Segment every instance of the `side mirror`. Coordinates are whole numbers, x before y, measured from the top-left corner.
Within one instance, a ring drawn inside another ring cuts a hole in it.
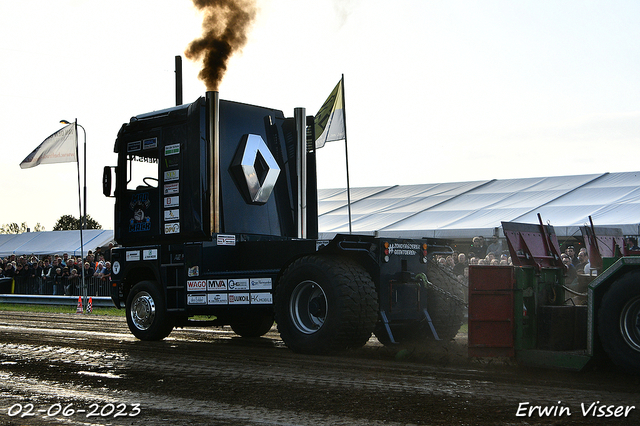
[[[105,166],[103,170],[103,176],[102,180],[103,194],[107,197],[113,197],[112,192],[112,169],[115,169],[115,167],[107,166]]]

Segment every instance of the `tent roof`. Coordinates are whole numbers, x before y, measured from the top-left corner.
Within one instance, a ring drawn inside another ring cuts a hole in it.
[[[20,255],[24,254],[31,255],[60,254],[67,253],[74,256],[79,256],[81,251],[80,236],[80,231],[49,231],[47,232],[31,232],[19,234],[0,234],[0,256],[5,257],[12,254]],[[114,234],[112,230],[83,230],[83,257],[87,254],[89,250],[93,250],[97,247],[107,245],[113,241]]]
[[[442,238],[470,238],[477,235],[491,236],[503,221],[538,223],[538,212],[545,223],[553,225],[558,236],[580,235],[579,226],[588,224],[590,215],[595,225],[621,228],[625,235],[640,235],[640,172],[624,172],[582,175],[430,184],[361,188],[351,188],[352,229],[354,233],[376,233],[381,236],[409,238],[435,237]],[[349,232],[346,189],[323,189],[319,192],[319,231],[324,238],[336,233]]]

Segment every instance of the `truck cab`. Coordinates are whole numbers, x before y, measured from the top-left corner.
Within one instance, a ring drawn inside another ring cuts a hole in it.
[[[192,103],[134,117],[119,130],[114,149],[118,156],[118,166],[104,168],[104,195],[115,196],[115,238],[119,246],[112,250],[112,298],[116,306],[126,308],[129,328],[139,339],[154,340],[165,338],[175,326],[195,325],[191,318],[196,315],[214,316],[209,325],[230,325],[236,333],[250,338],[266,333],[277,319],[279,333],[291,350],[316,353],[364,345],[373,331],[388,345],[411,339],[452,338],[462,322],[462,297],[442,297],[463,290],[456,285],[438,293],[427,275],[436,262],[429,262],[434,252],[448,249],[436,240],[381,239],[362,235],[339,235],[328,241],[318,240],[317,195],[313,117],[307,117],[304,108],[296,108],[293,118],[286,118],[282,111],[219,99],[217,92],[210,92]]]

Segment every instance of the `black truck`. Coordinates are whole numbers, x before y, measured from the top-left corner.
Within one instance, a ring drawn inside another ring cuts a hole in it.
[[[463,321],[462,287],[433,261],[433,254],[452,251],[443,241],[432,239],[387,239],[366,235],[339,234],[329,240],[318,240],[318,216],[313,117],[297,107],[292,118],[286,118],[281,111],[219,99],[218,92],[209,92],[194,102],[134,117],[119,130],[114,149],[118,156],[117,167],[105,166],[103,181],[104,195],[115,197],[115,238],[118,244],[112,251],[112,298],[116,307],[125,309],[130,332],[143,341],[166,338],[174,327],[229,325],[241,337],[257,337],[269,332],[275,321],[283,341],[292,350],[305,353],[321,353],[363,346],[374,332],[385,345],[433,339],[453,339]],[[209,321],[195,321],[194,315],[214,318]]]

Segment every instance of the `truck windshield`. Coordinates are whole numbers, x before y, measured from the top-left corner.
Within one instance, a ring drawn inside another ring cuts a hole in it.
[[[152,188],[158,187],[158,158],[153,157],[130,155],[128,157],[127,180],[127,190],[137,190]]]

